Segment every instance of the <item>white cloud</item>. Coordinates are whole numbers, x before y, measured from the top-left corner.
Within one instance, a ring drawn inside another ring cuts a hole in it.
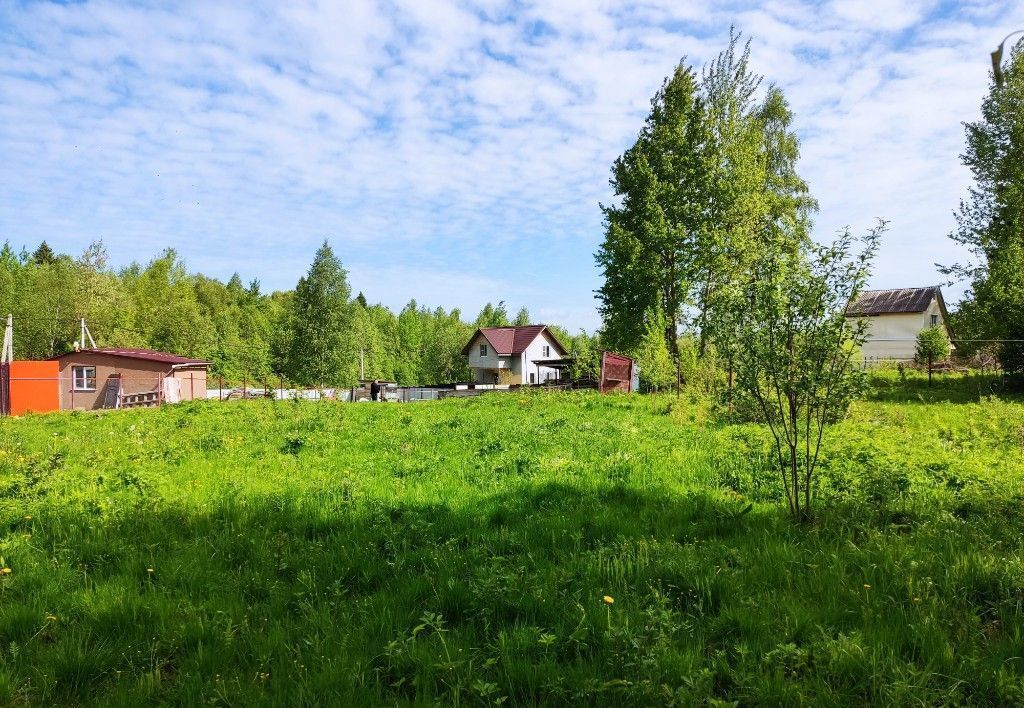
[[[102,1],[62,6],[40,3],[0,11],[0,238],[31,246],[43,238],[74,254],[95,237],[104,236],[115,260],[146,259],[170,244],[195,268],[225,278],[235,269],[272,287],[291,287],[321,240],[328,237],[368,297],[398,307],[414,297],[422,304],[462,305],[465,312],[501,298],[574,327],[598,324],[591,293],[598,281],[591,254],[602,236],[598,201],[609,201],[608,168],[641,127],[650,97],[683,54],[699,65],[724,46],[730,23],[753,37],[753,64],[790,97],[803,141],[803,170],[821,204],[817,232],[824,237],[846,224],[865,229],[875,215],[890,218],[894,226],[878,263],[877,286],[926,284],[940,279],[931,264],[962,257],[946,236],[969,177],[958,165],[963,121],[975,118],[986,85],[987,53],[1008,27],[1024,26],[1024,9],[1008,0],[951,7],[928,1],[710,3],[640,0],[634,3],[405,0],[398,2],[188,3],[161,8]]]

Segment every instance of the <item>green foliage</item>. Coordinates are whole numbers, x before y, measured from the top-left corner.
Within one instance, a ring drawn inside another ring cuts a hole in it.
[[[941,326],[932,326],[921,329],[916,340],[916,360],[920,363],[943,362],[950,354],[950,342],[945,328]]]
[[[722,361],[714,343],[706,345],[703,356],[700,355],[700,343],[693,336],[684,336],[679,339],[679,347],[680,376],[682,384],[690,391],[700,396],[707,396],[716,397],[727,382],[728,364]]]
[[[665,318],[660,309],[656,307],[646,314],[646,327],[643,338],[634,353],[634,358],[638,366],[641,385],[648,391],[663,391],[675,385],[676,375],[676,368],[665,342],[664,334],[666,325]]]
[[[763,472],[774,468],[772,442],[764,428],[709,418],[710,403],[664,397],[501,394],[403,406],[257,401],[198,403],[96,415],[61,414],[0,421],[0,569],[0,699],[3,705],[643,705],[1019,705],[1024,697],[1020,666],[1024,569],[1017,550],[1024,530],[1024,402],[967,393],[973,379],[947,374],[928,390],[917,371],[908,389],[887,372],[881,400],[856,403],[846,419],[828,431],[817,524],[811,534],[795,528],[777,509],[782,483]]]
[[[588,335],[583,329],[576,335],[570,335],[560,327],[552,326],[557,338],[568,350],[567,357],[575,360],[568,370],[568,375],[573,381],[588,380],[597,380],[600,376],[602,345],[598,335]]]
[[[507,327],[511,325],[504,301],[500,301],[496,307],[489,302],[485,306],[478,315],[474,323],[476,327]]]
[[[711,149],[710,119],[693,70],[681,62],[652,100],[651,111],[636,142],[614,163],[612,185],[622,204],[602,207],[606,222],[606,235],[595,257],[605,279],[598,293],[604,325],[602,333],[611,347],[627,352],[637,348],[647,331],[647,313],[660,308],[668,329],[660,334],[668,347],[675,347],[675,332],[688,291],[689,261],[694,252],[694,240],[701,231],[702,210],[708,198],[708,153]]]
[[[971,171],[975,181],[957,214],[957,229],[950,238],[969,249],[974,259],[971,263],[949,266],[942,271],[969,280],[970,286],[963,308],[973,321],[966,330],[983,336],[977,338],[1012,340],[999,344],[1000,363],[1008,373],[1024,376],[1024,223],[1024,70],[1024,43],[1018,42],[1011,52],[1003,86],[992,83],[981,107],[982,119],[966,124],[967,148],[961,160]],[[958,327],[958,336],[965,336]]]
[[[793,116],[780,89],[770,87],[762,104],[754,100],[762,79],[749,68],[749,42],[741,48],[739,35],[732,32],[728,46],[703,72],[700,80],[683,59],[652,100],[652,109],[635,143],[615,162],[611,181],[621,204],[603,207],[606,225],[605,238],[595,257],[605,280],[598,293],[606,343],[622,351],[634,351],[646,332],[646,313],[659,306],[667,324],[663,336],[672,357],[677,358],[677,329],[688,317],[697,334],[701,356],[721,326],[719,309],[728,306],[728,290],[749,271],[749,263],[766,248],[765,232],[776,230],[806,236],[809,217],[816,207],[795,167],[800,145],[791,125]]]
[[[44,240],[32,255],[31,258],[32,262],[36,265],[53,265],[56,261],[56,256],[51,247]]]
[[[291,342],[289,351],[287,372],[292,380],[305,385],[347,385],[354,382],[355,353],[352,339],[353,312],[346,272],[326,241],[319,249],[306,277],[301,279],[297,285],[290,315]]]
[[[861,254],[852,254],[853,240],[848,231],[830,246],[808,246],[778,233],[762,257],[754,264],[747,283],[735,290],[723,331],[730,335],[722,340],[735,367],[737,389],[755,403],[761,419],[770,428],[791,514],[802,522],[810,519],[815,489],[815,473],[826,427],[840,420],[863,387],[864,375],[853,363],[853,354],[866,338],[866,322],[846,317],[846,307],[864,287],[885,226],[883,222],[866,236]]]
[[[371,305],[361,293],[349,301],[343,268],[333,255],[321,252],[297,291],[263,293],[258,279],[245,285],[237,273],[226,282],[190,272],[172,249],[143,265],[134,263],[116,272],[110,268],[105,247],[100,240],[87,247],[79,258],[53,253],[37,262],[27,253],[17,254],[8,242],[0,245],[0,316],[12,312],[15,319],[15,351],[18,358],[44,358],[68,352],[80,336],[79,320],[84,317],[98,346],[163,349],[212,361],[211,377],[232,383],[264,381],[282,374],[310,384],[354,382],[362,370],[364,378],[391,380],[408,385],[446,383],[472,378],[462,349],[473,330],[458,310],[426,309],[413,302],[397,315],[381,304]],[[504,303],[486,306],[480,317],[489,324],[509,324]],[[586,367],[594,360],[588,346],[582,348]],[[517,316],[517,322],[530,319],[524,307]]]

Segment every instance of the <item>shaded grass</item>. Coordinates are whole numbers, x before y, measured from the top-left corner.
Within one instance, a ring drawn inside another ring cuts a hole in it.
[[[781,514],[764,431],[717,421],[702,404],[659,398],[511,394],[406,406],[339,405],[257,401],[0,421],[0,553],[11,574],[0,575],[0,701],[10,704],[93,705],[371,705],[375,704],[688,705],[720,701],[780,705],[1007,704],[1024,701],[1022,669],[1024,410],[1021,404],[985,398],[976,403],[865,403],[833,434],[824,464],[819,518],[810,528],[795,527]]]

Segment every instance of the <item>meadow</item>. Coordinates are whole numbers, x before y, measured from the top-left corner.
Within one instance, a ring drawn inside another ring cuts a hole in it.
[[[339,705],[1001,705],[1024,704],[1024,402],[991,394],[987,381],[950,375],[932,387],[893,375],[883,378],[828,437],[816,520],[800,527],[786,517],[764,429],[730,420],[699,398],[578,393],[517,393],[402,405],[253,401],[193,403],[156,409],[0,419],[0,705]]]

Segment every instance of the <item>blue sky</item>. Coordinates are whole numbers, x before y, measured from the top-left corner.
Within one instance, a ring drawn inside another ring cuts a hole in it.
[[[825,239],[846,224],[861,232],[880,216],[893,222],[876,266],[875,287],[916,286],[940,281],[933,264],[964,257],[947,236],[970,177],[959,164],[964,121],[974,119],[987,86],[988,54],[1008,31],[1024,27],[1024,4],[1014,1],[847,0],[707,3],[667,0],[624,2],[332,2],[0,3],[0,239],[32,248],[42,239],[74,255],[102,237],[115,265],[147,259],[171,245],[192,269],[225,279],[237,270],[245,281],[258,276],[266,289],[292,288],[325,237],[348,267],[353,287],[396,309],[412,298],[425,305],[459,306],[471,318],[487,300],[528,306],[535,319],[591,329],[599,324],[592,292],[600,283],[592,255],[603,234],[598,202],[610,200],[609,165],[637,135],[654,91],[683,55],[700,65],[723,47],[731,23],[753,39],[753,66],[787,92],[803,143],[801,170],[821,205],[815,233]]]

